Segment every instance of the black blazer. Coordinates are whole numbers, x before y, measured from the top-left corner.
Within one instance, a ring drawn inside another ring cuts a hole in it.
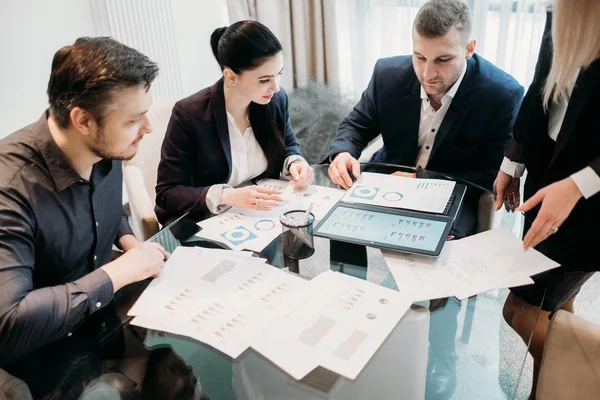
[[[514,139],[507,153],[509,159],[525,163],[528,173],[525,185],[524,199],[528,199],[540,189],[550,184],[566,178],[589,165],[600,176],[600,133],[597,127],[600,104],[600,59],[595,60],[589,68],[581,71],[570,99],[565,117],[556,142],[548,137],[548,114],[543,111],[543,87],[550,70],[552,55],[551,26],[551,15],[549,12],[534,79],[525,97],[514,128]],[[597,237],[600,224],[600,195],[596,194],[588,199],[581,199],[556,234],[548,238],[537,248],[565,268],[573,270],[600,270],[600,264],[595,252],[598,241]],[[530,222],[538,215],[539,207],[525,214]],[[526,230],[530,227],[527,222]]]
[[[200,216],[206,211],[206,194],[212,185],[226,183],[231,175],[231,149],[223,88],[223,78],[212,86],[204,89],[176,103],[173,109],[163,143],[157,178],[155,211],[160,222],[165,225],[187,212]],[[285,145],[284,159],[292,155],[302,155],[291,126],[288,111],[288,96],[282,88],[265,107],[271,107],[275,119],[276,125],[283,138]]]
[[[475,54],[467,63],[465,75],[436,136],[428,165],[428,169],[457,176],[490,189],[496,176],[504,154],[506,145],[511,136],[513,123],[523,96],[523,89],[512,77],[481,57]],[[372,162],[414,165],[418,152],[418,135],[421,110],[420,83],[414,71],[411,56],[398,56],[378,60],[368,87],[353,110],[340,125],[337,136],[333,141],[327,159],[334,153],[347,151],[357,159],[367,143],[381,133],[385,146],[372,156]]]

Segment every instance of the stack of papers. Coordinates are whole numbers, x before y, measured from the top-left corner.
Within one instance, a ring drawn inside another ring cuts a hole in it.
[[[301,379],[315,368],[321,366],[351,379],[357,376],[410,306],[413,300],[407,295],[352,277],[329,271],[310,281],[265,264],[263,260],[238,252],[211,249],[178,247],[174,252],[161,273],[148,287],[129,312],[134,317],[132,324],[151,329],[164,331],[193,338],[209,345],[233,358],[237,358],[251,346],[296,379]]]
[[[364,172],[348,191],[341,201],[348,203],[357,203],[394,208],[398,208],[435,213],[443,213],[449,201],[455,186],[455,182],[451,181],[432,179],[422,179]]]
[[[280,206],[269,211],[243,210],[232,208],[221,214],[197,223],[202,229],[196,236],[221,243],[233,250],[248,250],[260,252],[274,240],[283,231],[278,218],[285,212],[291,210],[306,210],[313,204],[312,212],[315,217],[315,222],[323,218],[329,211],[341,198],[345,192],[339,189],[316,186],[310,186],[302,191],[295,190],[289,182],[280,180],[267,179],[259,181],[258,186],[270,189],[281,190],[283,202]]]
[[[446,242],[439,257],[435,258],[405,253],[383,252],[384,257],[400,291],[409,293],[416,301],[448,297],[453,296],[462,299],[493,289],[526,285],[534,283],[531,276],[560,266],[534,249],[523,251],[523,242],[504,229],[499,228],[459,240]]]

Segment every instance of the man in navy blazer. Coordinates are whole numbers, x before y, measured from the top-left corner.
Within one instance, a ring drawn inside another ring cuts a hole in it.
[[[368,143],[381,133],[384,146],[371,157],[371,162],[397,164],[422,168],[449,174],[490,189],[499,169],[523,95],[523,88],[509,75],[475,53],[476,40],[470,40],[471,23],[468,8],[461,0],[430,0],[419,10],[413,26],[413,55],[385,58],[377,61],[371,80],[360,101],[342,123],[327,155],[327,161],[331,162],[329,177],[335,183],[347,188],[353,183],[347,171],[358,177],[360,171],[357,159]]]
[[[499,169],[523,95],[523,88],[510,76],[474,53],[476,42],[470,39],[471,24],[468,7],[460,0],[430,0],[418,11],[413,28],[413,55],[381,59],[376,63],[371,80],[360,101],[341,124],[327,157],[330,162],[329,178],[347,189],[352,183],[348,170],[358,179],[361,170],[357,159],[366,145],[378,135],[382,135],[384,146],[370,158],[372,162],[399,164],[446,173],[490,189]],[[443,299],[431,304],[430,335],[426,397],[434,399],[449,398],[456,388],[456,360],[455,343],[460,302]],[[464,206],[451,232],[457,239],[473,233],[476,223],[477,198],[468,194]]]

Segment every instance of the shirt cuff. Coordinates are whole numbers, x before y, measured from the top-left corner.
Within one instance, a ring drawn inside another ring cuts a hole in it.
[[[123,211],[122,216],[116,238],[114,243],[118,246],[118,242],[121,237],[128,234],[134,235],[133,231],[129,223],[129,218],[127,214]]]
[[[591,167],[587,167],[572,175],[571,177],[585,198],[587,199],[599,192],[600,192],[600,177]]]
[[[525,164],[512,161],[505,156],[500,167],[501,171],[515,178],[519,178],[523,176],[525,169]]]
[[[208,190],[206,196],[206,204],[209,211],[214,214],[219,214],[225,211],[231,207],[229,206],[221,204],[223,190],[227,188],[232,188],[232,186],[224,184],[217,184],[211,186]]]
[[[284,178],[289,179],[291,176],[289,170],[290,165],[294,162],[300,162],[304,163],[308,165],[307,161],[301,156],[297,155],[293,155],[286,158],[282,169],[282,174]]]
[[[101,269],[96,269],[96,270],[71,283],[77,287],[77,291],[87,294],[88,306],[89,315],[97,311],[110,303],[114,296],[114,288],[111,279],[105,271]]]

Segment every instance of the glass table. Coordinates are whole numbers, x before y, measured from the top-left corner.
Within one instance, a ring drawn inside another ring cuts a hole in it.
[[[208,346],[189,338],[132,326],[126,313],[147,285],[147,281],[132,285],[118,292],[112,304],[91,317],[70,336],[41,350],[7,369],[26,382],[36,397],[62,399],[133,398],[180,399],[200,399],[200,392],[212,400],[243,399],[505,399],[520,398],[528,388],[518,388],[528,348],[503,320],[502,309],[509,289],[492,290],[461,301],[451,298],[414,303],[355,381],[351,381],[321,368],[316,369],[301,381],[296,381],[251,349],[234,361]],[[396,283],[378,249],[315,237],[315,253],[308,259],[298,261],[283,257],[279,237],[256,256],[266,258],[271,265],[310,279],[327,270],[334,270],[396,290]],[[394,165],[362,164],[361,171],[389,174],[398,171],[416,173],[418,177],[455,180],[467,186],[465,202],[451,235],[458,239],[499,225],[493,209],[493,195],[484,188],[444,174]],[[149,240],[161,244],[170,252],[179,246],[221,247],[195,236],[200,229],[194,220],[185,214]],[[335,187],[327,177],[327,165],[315,166],[315,185]]]

